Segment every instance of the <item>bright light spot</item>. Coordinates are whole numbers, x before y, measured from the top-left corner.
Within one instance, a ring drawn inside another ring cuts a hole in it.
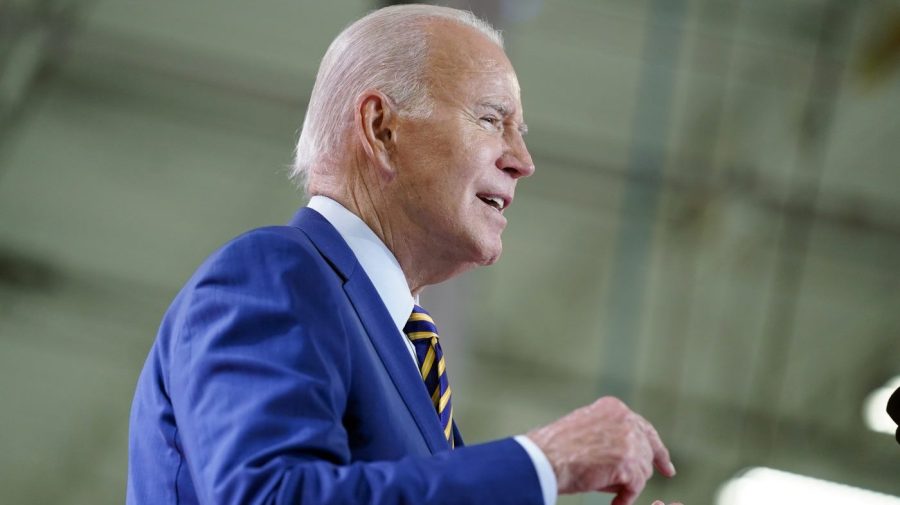
[[[836,483],[767,468],[760,467],[751,469],[725,483],[719,490],[716,497],[716,505],[793,505],[802,504],[831,505],[863,504],[868,505],[900,505],[900,497],[897,497]]]
[[[866,424],[871,430],[892,435],[896,432],[897,425],[889,416],[886,411],[887,402],[892,393],[900,386],[900,376],[893,378],[884,386],[869,394],[864,403],[863,414]]]

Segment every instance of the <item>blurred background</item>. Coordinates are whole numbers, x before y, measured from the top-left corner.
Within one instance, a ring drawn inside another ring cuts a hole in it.
[[[680,475],[669,482],[655,476],[640,502],[678,499],[690,504],[782,503],[772,496],[745,501],[740,488],[788,496],[788,475],[806,475],[791,503],[815,503],[813,487],[829,481],[878,492],[841,499],[841,503],[900,503],[900,447],[866,415],[867,400],[900,372],[900,0],[487,0],[443,4],[470,7],[504,30],[508,53],[519,74],[537,174],[519,185],[501,261],[425,292],[422,302],[436,315],[449,361],[457,418],[469,443],[526,431],[606,394],[619,396],[655,424],[671,450]],[[204,257],[235,235],[261,225],[285,223],[306,198],[285,175],[319,61],[332,38],[347,24],[387,1],[238,1],[0,0],[0,504],[122,504],[127,464],[127,421],[134,385],[167,304]],[[560,504],[607,504],[606,495],[560,498]],[[782,479],[752,486],[753,467]]]

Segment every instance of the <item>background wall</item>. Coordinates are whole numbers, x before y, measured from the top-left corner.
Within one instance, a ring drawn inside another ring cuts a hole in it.
[[[888,436],[868,431],[862,420],[865,395],[900,372],[900,3],[896,1],[800,0],[492,0],[472,6],[504,29],[508,52],[519,74],[537,174],[519,185],[501,261],[426,292],[423,298],[442,329],[454,386],[457,417],[470,443],[522,432],[607,393],[620,396],[657,426],[680,472],[673,481],[654,478],[641,501],[662,497],[694,504],[713,503],[716,488],[743,468],[762,465],[900,495],[898,447]],[[126,477],[127,421],[133,387],[163,312],[183,282],[210,251],[247,228],[286,221],[305,198],[287,182],[286,171],[319,60],[340,28],[379,5],[370,1],[89,1],[0,1],[0,407],[0,503],[121,504]],[[560,504],[605,504],[605,496],[565,497]]]

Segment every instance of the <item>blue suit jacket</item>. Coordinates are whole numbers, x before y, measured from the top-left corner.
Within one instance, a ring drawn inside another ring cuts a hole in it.
[[[450,450],[419,374],[375,288],[340,235],[319,213],[302,208],[288,226],[261,228],[242,235],[212,255],[191,278],[168,309],[137,385],[130,421],[127,503],[132,504],[482,504],[542,504],[540,485],[530,458],[513,438]]]

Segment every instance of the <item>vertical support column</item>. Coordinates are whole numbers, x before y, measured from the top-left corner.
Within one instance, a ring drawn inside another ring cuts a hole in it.
[[[646,62],[641,70],[635,109],[628,172],[621,204],[620,222],[608,293],[607,332],[600,362],[602,382],[599,386],[602,393],[616,396],[628,401],[633,392],[632,378],[637,359],[637,343],[653,240],[653,229],[657,219],[662,176],[666,160],[664,145],[668,134],[675,83],[674,71],[679,55],[686,7],[684,0],[654,0],[649,3],[645,32],[642,60]]]

